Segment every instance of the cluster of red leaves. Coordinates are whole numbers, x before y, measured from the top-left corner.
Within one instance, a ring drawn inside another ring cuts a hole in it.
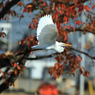
[[[25,66],[23,66],[25,65],[21,66],[16,63],[11,63],[11,66],[15,68],[11,69],[11,71],[7,73],[2,72],[2,78],[7,79],[3,82],[7,85],[6,86],[10,87],[12,84],[14,87],[14,82],[13,84],[12,80],[8,80],[9,75],[12,76],[16,76],[20,73],[22,76],[23,72],[22,70],[25,70]]]
[[[58,95],[59,94],[58,89],[55,85],[51,84],[41,84],[41,85],[38,89],[39,94],[44,95]]]
[[[17,43],[23,46],[28,39],[26,38],[22,40]]]
[[[32,10],[32,5],[27,5],[23,10],[22,12],[29,12],[30,15]]]
[[[82,21],[78,20],[74,22],[76,23],[74,24],[80,25],[82,23],[80,22]]]
[[[36,37],[35,37],[31,35],[28,39],[27,44],[27,45],[31,47],[37,45],[38,41],[37,41]]]
[[[87,77],[89,77],[90,73],[87,71],[85,71],[85,69],[81,67],[80,68],[80,74],[82,74]]]
[[[23,4],[24,6],[24,2],[18,2],[17,5],[21,7]]]
[[[62,64],[60,63],[55,63],[54,67],[50,67],[49,74],[54,76],[54,80],[55,79],[62,75],[64,73],[63,69],[66,67]]]
[[[22,45],[23,46],[27,41],[27,46],[30,47],[36,45],[38,43],[36,39],[37,38],[31,35],[29,38],[26,38],[18,42],[18,43]]]
[[[50,9],[52,12],[52,17],[55,24],[56,22],[58,33],[57,41],[59,38],[61,42],[68,43],[68,33],[71,33],[66,30],[73,29],[74,33],[76,32],[75,29],[75,27],[70,24],[70,19],[72,19],[76,20],[75,22],[78,26],[84,23],[79,20],[77,20],[75,19],[79,16],[80,17],[83,10],[84,8],[87,12],[91,12],[90,7],[89,9],[88,5],[82,5],[84,4],[79,1],[81,0],[74,0],[70,1],[70,2],[66,0],[64,2],[65,2],[64,4],[60,3],[57,2],[59,1],[63,2],[62,0],[51,0],[51,4],[52,8]],[[54,66],[55,67],[50,67],[50,71],[48,72],[52,75],[54,75],[54,79],[55,79],[64,73],[65,65],[63,64],[67,64],[70,70],[71,70],[71,74],[74,75],[74,73],[76,70],[81,68],[80,65],[80,63],[82,59],[80,55],[77,56],[73,53],[68,51],[70,50],[65,48],[65,51],[60,55],[54,58],[58,61],[57,62]],[[87,30],[91,30],[89,31],[95,30],[94,25],[94,20],[92,20],[92,26],[91,24],[87,24],[85,27],[84,31],[81,31],[85,34],[86,29]],[[46,9],[51,7],[49,6],[48,6],[46,2],[44,2],[41,0],[37,2],[40,2],[38,3],[43,5],[45,10],[48,10]],[[80,72],[80,73],[84,75],[85,76],[89,77],[89,73],[88,71],[84,71],[81,73],[81,69]],[[34,20],[34,25],[33,27],[31,22],[28,27],[30,28],[32,27],[33,29],[37,28],[37,25],[35,25],[35,21]],[[88,15],[90,19],[92,19],[92,15],[88,14],[90,15]],[[71,6],[68,5],[72,3],[73,3],[75,4]],[[92,9],[94,9],[94,5],[93,4]],[[37,21],[36,24],[38,23]],[[35,1],[37,0],[33,0]],[[39,18],[38,16],[37,18]]]
[[[32,26],[33,29],[36,29],[38,24],[38,21],[35,17],[33,20],[28,26],[29,30]]]
[[[72,6],[68,6],[65,4],[58,4],[58,0],[57,0],[55,0],[55,4],[54,3],[54,0],[51,0],[51,6],[48,6],[46,1],[43,2],[42,0],[33,0],[33,3],[31,3],[25,6],[25,9],[24,7],[23,12],[27,12],[31,13],[32,9],[33,10],[35,4],[35,7],[38,3],[39,8],[44,7],[44,10],[49,13],[50,11],[54,12],[52,13],[53,21],[56,23],[58,31],[58,38],[60,38],[62,42],[68,43],[68,31],[65,31],[65,29],[69,29],[73,28],[74,33],[75,31],[75,29],[70,23],[69,26],[66,26],[70,20],[70,18],[73,18],[75,20],[78,16],[79,13],[83,11],[83,9],[84,9],[89,12],[91,12],[90,8],[86,5],[81,4],[79,1],[79,0],[70,1],[70,3],[66,0],[63,2],[70,4],[71,2],[75,4]],[[49,73],[52,75],[54,75],[54,79],[55,79],[64,73],[65,65],[66,63],[71,71],[71,74],[74,75],[74,73],[78,68],[80,69],[80,73],[83,74],[83,75],[88,77],[89,76],[89,72],[84,70],[84,69],[79,66],[79,62],[80,63],[82,59],[79,55],[77,56],[71,52],[69,52],[69,49],[65,48],[64,52],[55,57],[55,58],[57,61],[57,63],[53,66],[55,67],[50,67]],[[33,36],[28,37],[30,38],[26,38],[19,42],[18,42],[19,44],[24,45],[26,42],[28,47],[29,47],[33,46],[37,44],[37,41],[35,37]],[[36,29],[38,24],[38,18],[41,16],[38,14],[36,19],[35,17],[29,25],[28,28],[31,28]],[[14,63],[15,64],[10,64],[15,68],[14,73],[16,76],[20,70],[21,74],[22,72],[22,66],[21,68],[18,64]],[[87,24],[85,29],[90,30],[90,31],[95,30],[95,22],[93,19],[92,21],[92,26],[91,24]],[[8,14],[12,13],[15,17],[17,15],[15,11],[10,11],[9,9]],[[79,20],[78,20],[74,22],[76,23],[74,24],[80,25],[82,22]],[[19,1],[18,6],[22,6],[24,3]],[[94,5],[93,4],[92,9],[94,9]],[[6,56],[2,55],[1,59],[3,56],[3,58]],[[90,14],[89,16],[91,18],[92,18]],[[2,6],[0,6],[1,7],[3,8],[3,4]],[[59,1],[63,1],[61,0],[59,0]],[[53,8],[51,8],[52,6],[53,6]],[[5,19],[7,18],[2,18]],[[31,54],[33,53],[32,51]],[[54,5],[55,6],[52,5],[54,4]],[[76,9],[77,7],[77,11]],[[3,75],[4,77],[4,74]]]
[[[86,33],[86,31],[94,32],[95,34],[95,19],[94,19],[90,21],[92,22],[91,23],[87,23],[85,27],[84,26],[84,31],[82,31]],[[90,19],[90,17],[92,16],[88,15]]]
[[[35,29],[36,29],[38,24],[38,21],[35,17],[32,22],[32,28]]]
[[[80,70],[80,74],[82,74],[87,77],[90,75],[88,71],[85,71],[85,68],[83,72],[82,68],[80,67],[80,63],[82,59],[80,55],[77,56],[71,53],[71,51],[70,53],[68,49],[65,49],[63,53],[59,54],[55,57],[55,61],[56,59],[58,63],[57,63],[52,67],[50,67],[49,74],[54,76],[54,80],[55,79],[60,76],[64,73],[64,69],[67,68],[64,66],[68,65],[68,66],[71,71],[70,73],[74,76],[75,74],[74,73],[78,68]],[[68,72],[65,74],[68,75]]]

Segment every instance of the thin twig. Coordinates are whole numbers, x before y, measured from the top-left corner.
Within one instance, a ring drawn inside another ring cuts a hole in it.
[[[72,3],[69,3],[61,1],[57,1],[57,3],[62,4],[64,4],[68,6],[74,6],[76,4]],[[81,0],[77,2],[77,4],[81,2],[82,3],[81,4],[86,2],[91,0],[83,0],[81,1]]]
[[[87,53],[74,48],[69,48],[72,50],[76,51],[85,55],[91,58],[91,59],[95,59],[95,57],[90,55]]]

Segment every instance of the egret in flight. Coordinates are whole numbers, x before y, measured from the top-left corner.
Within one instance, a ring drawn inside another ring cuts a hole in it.
[[[63,43],[61,42],[56,41],[58,30],[57,32],[57,27],[56,26],[53,22],[52,17],[51,15],[47,15],[43,17],[42,17],[39,22],[38,25],[37,31],[37,35],[38,45],[31,47],[33,48],[40,49],[44,49],[49,50],[50,49],[55,50],[60,53],[64,51],[64,46],[71,46],[73,45]]]

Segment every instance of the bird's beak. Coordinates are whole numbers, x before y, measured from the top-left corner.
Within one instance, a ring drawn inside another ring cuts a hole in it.
[[[69,46],[73,46],[70,44],[65,44],[65,43],[62,45]]]

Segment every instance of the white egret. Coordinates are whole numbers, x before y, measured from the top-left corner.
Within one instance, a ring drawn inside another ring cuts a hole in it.
[[[70,44],[66,44],[61,42],[56,41],[57,33],[58,33],[56,25],[53,23],[52,16],[51,15],[47,15],[43,17],[42,17],[39,22],[37,30],[37,33],[38,45],[31,47],[33,48],[42,49],[46,49],[47,50],[51,49],[55,50],[60,53],[64,51],[64,47],[62,46],[72,46]]]

